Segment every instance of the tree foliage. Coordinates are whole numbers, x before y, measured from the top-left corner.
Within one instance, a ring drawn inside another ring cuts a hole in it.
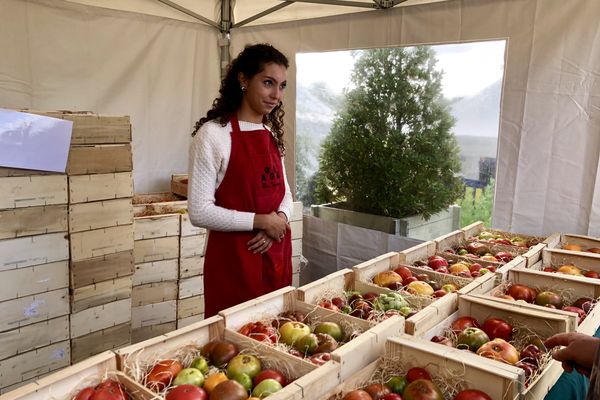
[[[419,214],[427,217],[448,207],[462,194],[462,183],[457,174],[460,169],[459,148],[451,130],[454,123],[441,93],[441,73],[435,70],[435,54],[429,46],[411,48],[389,48],[369,50],[361,53],[354,67],[352,78],[355,88],[347,92],[343,108],[336,116],[331,132],[323,144],[320,156],[320,167],[315,179],[316,199],[321,202],[343,201],[346,208],[362,212],[397,217]]]
[[[474,222],[481,221],[483,222],[485,226],[491,226],[491,220],[493,208],[493,203],[495,187],[495,182],[492,178],[486,187],[482,189],[480,196],[477,191],[471,188],[465,191],[465,195],[458,203],[461,208],[461,227],[464,227]]]

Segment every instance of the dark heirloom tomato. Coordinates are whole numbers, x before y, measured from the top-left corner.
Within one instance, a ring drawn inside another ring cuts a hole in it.
[[[468,347],[470,351],[476,352],[481,346],[489,341],[488,335],[482,330],[478,328],[471,327],[464,330],[458,335],[457,342],[457,348],[463,348]]]
[[[406,374],[406,378],[409,383],[419,379],[431,380],[431,377],[428,371],[423,368],[417,367],[413,367],[408,370]]]

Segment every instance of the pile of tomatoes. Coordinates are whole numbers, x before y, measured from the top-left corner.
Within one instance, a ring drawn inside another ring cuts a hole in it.
[[[120,383],[116,380],[108,379],[93,387],[87,387],[81,390],[73,400],[130,400],[129,396]]]

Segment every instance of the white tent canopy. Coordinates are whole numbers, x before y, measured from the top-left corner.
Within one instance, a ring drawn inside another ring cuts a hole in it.
[[[585,0],[487,0],[407,1],[384,10],[362,7],[320,4],[272,0],[232,1],[231,54],[235,55],[248,42],[271,42],[294,60],[295,53],[392,46],[506,39],[507,43],[499,137],[494,227],[525,233],[546,234],[556,231],[600,235],[600,180],[597,168],[600,151],[600,2]],[[134,167],[136,192],[165,190],[171,173],[186,171],[190,127],[206,111],[216,94],[219,85],[220,31],[213,25],[172,8],[167,1],[141,0],[77,0],[80,4],[59,0],[3,0],[0,4],[0,107],[92,110],[103,114],[131,114],[134,128]],[[295,69],[293,62],[288,74],[288,89],[285,100],[288,153],[286,164],[289,178],[294,179]],[[177,4],[209,21],[220,22],[221,1],[177,0]],[[283,8],[237,28],[235,24],[284,4]],[[371,7],[372,1],[351,0]]]

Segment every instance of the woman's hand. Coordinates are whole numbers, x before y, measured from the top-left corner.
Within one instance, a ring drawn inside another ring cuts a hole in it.
[[[556,360],[561,362],[564,370],[571,373],[574,368],[580,373],[589,377],[594,363],[596,352],[600,346],[600,339],[595,337],[579,333],[572,332],[570,333],[562,333],[554,335],[545,341],[544,344],[549,350],[558,346],[566,346],[552,351],[552,357]]]
[[[266,235],[273,240],[280,242],[282,241],[286,233],[286,231],[290,229],[290,227],[286,219],[285,214],[280,215],[280,214],[273,212],[269,214],[256,214],[254,220],[254,228],[263,230]]]
[[[273,240],[261,229],[248,243],[247,241],[248,249],[254,253],[254,254],[258,253],[262,254],[268,251],[272,245]]]

